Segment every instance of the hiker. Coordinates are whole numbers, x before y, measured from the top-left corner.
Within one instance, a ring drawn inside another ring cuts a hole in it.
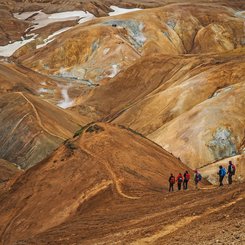
[[[196,188],[197,190],[198,188],[198,183],[201,181],[202,177],[200,173],[199,174],[198,170],[193,171],[195,172],[194,176],[194,180]]]
[[[178,190],[181,190],[181,186],[183,181],[183,177],[181,173],[179,173],[176,179],[178,187]]]
[[[231,162],[233,161],[229,161],[228,172],[228,182],[230,186],[232,183],[232,176],[235,175],[235,169],[236,171],[235,165]]]
[[[174,187],[173,189],[175,182],[175,178],[173,174],[171,173],[170,177],[169,178],[169,192],[172,191],[173,193],[174,189]]]
[[[221,186],[223,186],[223,180],[226,174],[226,170],[221,164],[219,167],[219,172],[217,173],[219,176],[220,187]]]
[[[189,175],[188,171],[185,171],[184,175],[183,188],[185,190],[189,189],[188,188],[188,184],[190,177],[190,173]]]

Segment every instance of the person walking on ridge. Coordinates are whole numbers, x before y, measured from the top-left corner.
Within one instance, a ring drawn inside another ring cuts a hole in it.
[[[172,191],[173,193],[174,190],[175,178],[173,174],[171,173],[170,177],[169,178],[169,192]]]
[[[189,175],[188,171],[185,171],[184,175],[183,188],[185,190],[189,189],[188,188],[188,183],[190,179],[190,173]]]
[[[220,185],[219,184],[220,187],[223,186],[223,180],[226,174],[226,170],[221,164],[219,167],[219,172],[218,173],[219,177],[219,181]]]
[[[178,190],[181,190],[181,186],[183,181],[183,177],[181,173],[179,173],[176,179],[178,187]]]
[[[201,174],[197,171],[199,170],[195,170],[194,179],[195,184],[196,188],[197,189],[198,189],[198,185],[202,178]]]
[[[228,182],[230,186],[232,183],[232,176],[235,175],[235,169],[236,171],[235,165],[231,162],[233,161],[229,161],[228,172]]]

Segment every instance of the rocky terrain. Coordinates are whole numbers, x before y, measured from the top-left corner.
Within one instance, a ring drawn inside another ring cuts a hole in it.
[[[71,77],[80,80],[88,80],[92,83],[97,83],[104,79],[114,77],[118,73],[134,63],[140,58],[153,53],[172,54],[180,54],[207,53],[214,52],[218,53],[235,49],[242,47],[245,41],[243,33],[244,27],[244,19],[236,14],[238,12],[226,7],[216,7],[197,5],[180,4],[178,5],[169,5],[164,7],[144,10],[133,12],[123,15],[100,18],[96,18],[91,21],[76,26],[62,33],[56,38],[39,48],[40,37],[21,48],[14,55],[19,62],[26,66],[43,73],[48,74],[53,74],[64,77]],[[223,25],[228,20],[229,24]]]
[[[35,244],[189,244],[195,240],[199,244],[245,244],[244,190],[245,164],[245,8],[243,0],[152,0],[112,0],[52,0],[48,1],[34,0],[3,0],[0,4],[0,226],[0,245]],[[189,170],[191,174],[190,190],[168,193],[168,180],[170,173],[176,174]],[[235,183],[228,187],[226,176],[223,189],[216,187],[218,165],[227,167],[230,160],[236,165]],[[194,169],[199,169],[203,177],[199,190],[194,189],[193,174]]]
[[[130,130],[103,123],[87,125],[77,132],[74,139],[67,141],[48,158],[19,176],[11,185],[7,185],[0,199],[1,206],[0,211],[1,216],[0,235],[2,244],[103,244],[114,243],[125,244],[167,244],[166,240],[171,239],[176,245],[184,238],[184,244],[190,243],[190,236],[178,236],[179,232],[184,235],[187,229],[203,240],[224,238],[224,233],[237,241],[244,241],[243,233],[237,233],[238,228],[243,229],[244,193],[243,185],[232,188],[226,188],[214,191],[211,186],[203,185],[200,191],[188,191],[179,195],[167,194],[167,179],[170,168],[175,174],[186,169],[181,162],[165,151],[161,147]],[[209,222],[213,221],[210,231],[222,221],[230,221],[224,229],[214,235],[207,233],[203,234],[196,222]],[[233,219],[229,220],[229,212]],[[183,205],[189,208],[184,210]]]
[[[69,218],[77,216],[77,212],[87,206],[89,202],[95,199],[100,198],[107,200],[137,200],[149,192],[161,192],[163,187],[165,192],[168,186],[167,181],[169,170],[176,172],[185,170],[185,166],[171,155],[154,143],[127,129],[113,126],[108,124],[90,124],[92,125],[81,128],[76,134],[74,139],[67,141],[46,159],[34,167],[24,173],[10,186],[7,185],[5,193],[1,196],[0,201],[2,209],[0,209],[1,216],[0,233],[1,240],[3,244],[12,244],[19,240],[29,238],[30,231],[33,236],[63,223]],[[30,211],[33,213],[27,218]],[[19,211],[15,208],[19,207]]]
[[[13,177],[19,172],[20,172],[20,171],[16,165],[9,162],[5,160],[1,159],[0,160],[0,169],[1,167],[0,176],[0,185],[1,185],[6,182]]]
[[[74,133],[80,126],[85,124],[82,117],[73,115],[68,112],[66,112],[43,100],[41,100],[29,94],[20,92],[14,92],[16,93],[5,94],[0,97],[0,107],[1,111],[0,126],[0,137],[1,141],[0,156],[1,158],[17,164],[23,168],[31,166],[45,158],[65,140],[73,136]]]

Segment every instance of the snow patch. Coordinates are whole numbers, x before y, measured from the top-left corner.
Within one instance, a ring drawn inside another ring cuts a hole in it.
[[[72,106],[74,101],[70,98],[68,94],[68,89],[70,88],[69,84],[68,86],[60,86],[61,88],[61,92],[63,99],[56,105],[64,109],[68,108]]]
[[[43,47],[55,40],[55,38],[51,39],[50,40],[48,39],[44,39],[44,43],[36,46],[36,49],[42,48]]]
[[[0,56],[9,57],[17,50],[28,43],[34,40],[37,36],[38,35],[33,35],[33,37],[29,39],[23,39],[23,37],[21,41],[17,41],[10,44],[8,44],[4,46],[0,46]]]
[[[30,12],[26,12],[20,13],[15,13],[13,14],[15,18],[19,19],[20,20],[25,20],[32,16],[32,15],[37,14],[40,12],[38,11],[34,11]]]
[[[111,73],[112,74],[108,75],[108,77],[112,78],[116,76],[119,72],[120,71],[117,64],[116,64],[112,65],[112,67]]]
[[[72,28],[73,27],[65,27],[67,28],[63,28],[55,32],[49,36],[45,39],[43,40],[43,44],[37,45],[36,48],[37,49],[41,48],[45,46],[49,43],[50,43],[56,39],[54,37]]]
[[[226,87],[222,89],[217,90],[213,95],[212,98],[215,97],[216,97],[223,94],[224,93],[228,92],[229,91],[233,88],[233,86],[230,86]]]
[[[141,10],[143,9],[137,8],[132,8],[130,9],[122,8],[115,6],[110,6],[110,7],[113,11],[114,12],[109,12],[109,16],[114,16],[127,13]]]
[[[81,17],[81,18],[78,23],[81,24],[86,22],[95,18],[96,17],[92,14],[86,11],[86,16]]]
[[[81,11],[71,11],[56,13],[51,14],[47,14],[41,11],[38,11],[34,12],[25,12],[20,14],[18,13],[14,13],[14,17],[18,19],[24,20],[28,18],[33,15],[33,20],[31,21],[33,25],[30,29],[35,30],[46,26],[49,24],[57,22],[72,20],[79,20],[79,23],[83,23],[94,18],[94,15],[86,11],[87,12]]]
[[[49,89],[45,88],[40,88],[39,90],[38,88],[38,93],[49,93]]]

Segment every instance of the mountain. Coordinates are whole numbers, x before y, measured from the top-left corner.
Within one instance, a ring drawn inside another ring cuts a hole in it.
[[[13,62],[7,59],[0,61],[0,84],[1,82],[0,94],[15,92],[22,92],[34,95],[49,102],[62,108],[66,108],[71,107],[74,101],[77,96],[85,95],[93,88],[83,83],[78,83],[69,79],[63,79],[55,77],[50,77],[36,72],[19,64]]]
[[[169,244],[169,240],[176,244],[189,244],[193,239],[194,234],[201,244],[212,244],[217,240],[230,243],[235,240],[238,244],[243,240],[244,200],[244,184],[236,185],[231,188],[217,188],[207,185],[202,185],[200,191],[190,190],[167,194],[167,178],[170,171],[175,174],[186,169],[180,161],[154,143],[127,128],[104,123],[94,123],[82,128],[77,132],[74,138],[67,141],[55,151],[49,157],[20,175],[3,193],[0,197],[0,240],[2,244],[65,244],[103,244],[107,243],[132,244]],[[191,189],[193,185],[191,180]]]
[[[245,70],[244,49],[237,52],[230,52],[218,55],[192,56],[187,57],[158,55],[144,58],[120,74],[109,83],[98,87],[86,98],[80,101],[81,105],[77,110],[82,113],[87,108],[91,109],[91,116],[94,120],[103,118],[129,127],[145,135],[178,157],[186,164],[192,168],[197,168],[227,157],[242,153],[244,148],[244,100],[245,96],[244,84]]]
[[[19,92],[7,93],[1,96],[0,97],[0,108],[1,112],[0,117],[0,138],[2,143],[0,149],[0,158],[4,159],[17,164],[23,168],[26,168],[31,166],[48,156],[54,150],[64,141],[72,136],[77,129],[82,125],[86,124],[86,120],[82,117],[71,114],[47,102],[27,93]]]
[[[26,22],[19,20],[16,19],[12,14],[9,7],[12,6],[3,1],[1,1],[0,6],[0,45],[6,45],[10,43],[8,42],[12,42],[21,39],[22,34],[23,35],[29,24]]]
[[[202,1],[195,2],[175,1],[142,1],[122,1],[115,7],[111,1],[80,2],[76,4],[72,1],[52,1],[48,4],[40,1],[29,1],[7,4],[16,19],[29,23],[29,27],[20,48],[15,51],[9,59],[12,63],[1,65],[13,77],[28,70],[28,77],[36,76],[34,84],[21,78],[17,85],[7,78],[5,82],[9,90],[29,92],[60,107],[89,118],[86,122],[99,120],[110,121],[129,127],[143,134],[162,146],[192,168],[198,168],[214,162],[244,153],[244,46],[244,13],[241,1],[209,1],[207,5]],[[57,11],[70,11],[76,9],[81,11],[56,13],[54,8],[58,3],[60,7]],[[134,7],[133,12],[124,7]],[[98,11],[93,12],[92,4]],[[128,13],[120,15],[123,11]]]
[[[217,53],[228,51],[243,47],[244,41],[243,30],[245,21],[238,10],[218,5],[186,4],[179,3],[158,8],[148,9],[132,12],[122,15],[99,18],[94,18],[91,20],[80,24],[60,34],[54,38],[50,38],[40,46],[40,40],[36,39],[17,50],[13,56],[21,64],[44,74],[55,75],[60,77],[77,79],[79,81],[88,81],[93,84],[108,82],[108,80],[134,63],[142,57],[146,57],[154,53],[160,53],[168,55],[188,54]]]
[[[77,217],[83,219],[82,210],[96,206],[104,206],[105,202],[109,205],[119,202],[126,208],[128,203],[132,203],[138,200],[148,193],[156,192],[161,194],[162,188],[166,191],[168,187],[168,178],[171,171],[176,174],[180,171],[182,172],[187,169],[180,161],[154,143],[134,132],[123,127],[102,123],[96,123],[84,127],[77,131],[75,138],[67,141],[48,157],[19,176],[16,180],[0,198],[0,212],[1,216],[0,227],[0,239],[3,244],[13,244],[18,241],[29,238],[65,223]]]
[[[0,160],[0,185],[5,182],[6,182],[18,173],[20,172],[20,171],[16,165],[9,162],[5,160],[1,159]]]
[[[45,85],[50,89],[55,90],[57,86],[54,80],[50,79],[50,78],[25,67],[19,64],[17,64],[13,62],[5,60],[6,61],[0,61],[0,84],[1,82],[0,94],[11,92],[26,92],[34,95],[38,95],[38,91],[40,91],[45,90]]]
[[[245,137],[245,38],[244,34],[245,18],[244,0],[91,0],[2,0],[0,4],[0,226],[0,245],[14,245],[129,244],[198,244],[202,245],[225,244],[242,244],[245,240],[244,183]],[[187,170],[191,173],[188,191],[178,191],[168,192],[170,173],[176,175]],[[229,160],[236,164],[236,172],[233,184],[228,186],[226,176],[222,187],[217,186],[219,179],[217,172],[220,165],[227,168]],[[203,177],[197,189],[194,185],[193,169],[198,169]]]

